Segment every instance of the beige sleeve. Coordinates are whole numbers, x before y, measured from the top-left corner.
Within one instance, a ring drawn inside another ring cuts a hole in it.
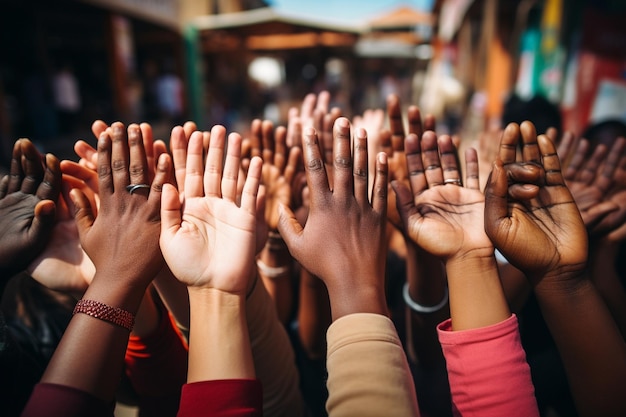
[[[328,347],[327,357],[328,379],[327,384],[329,396],[326,406],[329,417],[357,416],[362,417],[373,416],[419,416],[419,410],[413,381],[404,350],[391,320],[380,314],[360,313],[341,317],[330,326],[327,333]]]
[[[274,305],[259,277],[246,303],[246,313],[256,377],[261,381],[263,389],[263,412],[265,417],[298,417],[304,415],[304,404],[300,391],[299,376],[295,361],[295,355],[285,329],[278,319]]]

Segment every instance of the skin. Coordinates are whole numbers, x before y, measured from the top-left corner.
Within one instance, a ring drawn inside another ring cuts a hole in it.
[[[26,268],[45,247],[52,234],[55,219],[57,202],[61,191],[61,172],[58,159],[50,154],[42,156],[31,141],[27,139],[20,139],[14,144],[9,175],[5,176],[0,182],[0,227],[2,233],[0,240],[0,288],[3,290],[7,280],[16,273]]]
[[[189,140],[184,187],[184,207],[178,192],[172,185],[166,185],[163,196],[161,245],[164,255],[174,275],[188,287],[191,315],[188,382],[208,380],[240,378],[254,378],[255,374],[245,314],[245,301],[249,280],[253,276],[256,234],[256,218],[257,194],[260,182],[262,161],[258,158],[252,158],[242,194],[237,196],[237,184],[240,166],[241,138],[236,134],[230,134],[224,165],[222,161],[225,153],[225,131],[222,126],[212,128],[211,139],[205,164],[203,160],[202,134],[192,134]]]
[[[513,265],[524,272],[532,286],[544,318],[560,353],[578,412],[581,416],[604,415],[617,416],[626,414],[626,403],[621,392],[626,380],[626,345],[606,305],[587,276],[587,235],[584,224],[573,197],[565,184],[556,147],[546,135],[537,136],[533,125],[525,121],[520,127],[514,124],[507,126],[501,144],[501,148],[485,193],[485,230],[493,243]],[[516,172],[520,167],[538,169],[537,179],[521,178]],[[516,161],[520,138],[524,145],[520,163]]]
[[[444,261],[447,276],[450,296],[450,310],[453,330],[464,330],[482,327],[501,322],[510,317],[510,312],[500,283],[492,245],[483,228],[484,197],[479,190],[477,156],[473,148],[466,152],[468,171],[464,187],[446,181],[460,178],[455,146],[447,134],[437,138],[433,132],[425,132],[420,143],[415,135],[409,135],[404,143],[407,154],[408,168],[411,173],[410,190],[403,183],[394,183],[405,232],[420,248]]]
[[[100,207],[96,218],[88,198],[77,188],[70,192],[81,244],[94,263],[96,273],[91,284],[85,293],[84,298],[101,302],[136,314],[146,289],[155,275],[163,267],[163,258],[159,246],[161,189],[171,176],[171,162],[168,155],[161,156],[150,188],[140,190],[131,195],[125,188],[132,183],[150,183],[148,166],[140,129],[135,125],[129,127],[128,136],[123,124],[115,123],[99,136],[97,151],[97,169],[99,181]],[[71,321],[42,378],[41,382],[65,385],[79,389],[108,402],[113,400],[121,374],[129,332],[120,326],[82,314],[75,314]],[[91,340],[88,345],[83,340]]]
[[[328,290],[333,320],[352,313],[363,312],[386,314],[386,303],[384,295],[385,235],[387,188],[387,157],[381,153],[377,157],[377,171],[371,203],[367,191],[367,141],[365,131],[361,129],[355,134],[354,156],[351,152],[349,120],[340,117],[335,124],[333,149],[334,171],[334,186],[331,190],[324,165],[318,137],[313,128],[304,129],[304,158],[310,193],[310,209],[308,218],[304,227],[299,223],[294,214],[288,207],[281,206],[279,229],[292,255],[302,266],[324,281]]]

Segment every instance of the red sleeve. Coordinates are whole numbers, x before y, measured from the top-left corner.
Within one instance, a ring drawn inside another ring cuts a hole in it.
[[[261,383],[256,379],[231,379],[229,380],[222,380],[206,381],[187,384],[183,386],[180,407],[177,417],[259,417],[263,415],[262,411],[263,403]]]
[[[519,415],[530,417],[539,415],[529,368],[520,338],[516,316],[512,315],[509,319],[491,326],[463,331],[451,331],[451,319],[446,320],[438,326],[438,334],[446,361],[452,399],[454,416],[468,416],[494,417]]]
[[[32,394],[26,406],[21,415],[23,417],[38,417],[42,416],[51,417],[80,417],[84,416],[97,417],[113,417],[114,414],[115,402],[108,403],[86,392],[70,387],[62,385],[45,383],[40,383],[35,386]]]
[[[145,337],[130,336],[125,358],[125,371],[139,399],[140,416],[144,417],[155,416],[175,416],[179,406],[181,389],[186,380],[187,372],[187,346],[167,310],[161,306],[161,318],[158,328],[151,334]]]

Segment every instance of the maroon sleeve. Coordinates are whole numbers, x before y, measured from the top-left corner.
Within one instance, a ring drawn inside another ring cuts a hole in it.
[[[180,407],[177,417],[261,417],[263,404],[261,381],[254,379],[230,379],[224,380],[205,381],[187,384],[183,386]]]
[[[145,337],[130,336],[125,358],[125,371],[138,398],[139,402],[140,416],[144,417],[157,416],[175,416],[180,402],[181,388],[186,381],[188,352],[186,343],[174,323],[168,311],[161,305],[161,318],[158,328],[151,334]]]
[[[39,383],[35,387],[31,396],[26,406],[21,415],[23,417],[39,417],[43,416],[50,417],[80,417],[84,416],[97,417],[113,417],[114,413],[115,403],[113,402],[108,403],[88,393],[68,386],[45,383]]]

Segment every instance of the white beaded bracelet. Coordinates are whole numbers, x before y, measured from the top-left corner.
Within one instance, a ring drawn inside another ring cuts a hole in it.
[[[259,272],[264,276],[268,278],[276,278],[284,276],[288,273],[290,269],[290,265],[286,265],[279,267],[271,267],[264,263],[261,259],[257,259],[256,262]]]
[[[408,282],[404,284],[403,291],[403,297],[406,304],[412,310],[419,313],[432,313],[440,310],[445,306],[449,299],[449,293],[447,287],[444,288],[444,296],[442,300],[437,304],[433,306],[424,306],[414,301],[411,297],[409,291],[409,286]]]

